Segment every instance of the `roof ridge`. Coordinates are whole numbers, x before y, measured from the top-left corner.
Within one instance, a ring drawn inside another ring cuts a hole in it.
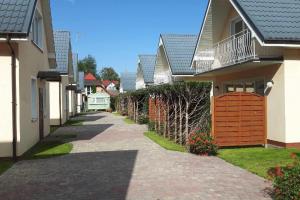
[[[161,34],[161,36],[183,36],[181,37],[186,36],[190,36],[195,37],[193,36],[198,36],[198,34],[186,34],[172,33],[163,33],[165,34]]]

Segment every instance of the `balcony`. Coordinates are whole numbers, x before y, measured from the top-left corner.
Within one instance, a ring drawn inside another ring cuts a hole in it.
[[[282,48],[263,47],[251,36],[251,32],[247,29],[218,43],[212,48],[200,51],[197,53],[195,61],[196,73],[198,74],[225,67],[234,65],[239,64],[250,61],[260,60],[263,58],[269,59],[281,57],[282,55]]]

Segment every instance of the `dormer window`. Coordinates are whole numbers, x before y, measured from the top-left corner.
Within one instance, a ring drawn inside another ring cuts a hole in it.
[[[36,10],[33,20],[32,27],[32,39],[35,44],[40,48],[43,48],[43,26],[42,17],[40,13]]]
[[[247,26],[241,18],[237,18],[233,20],[231,24],[231,34],[232,36],[242,34],[243,31],[247,30]]]

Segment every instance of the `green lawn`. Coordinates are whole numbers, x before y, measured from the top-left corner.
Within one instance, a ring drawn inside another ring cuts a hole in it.
[[[34,147],[27,152],[26,152],[22,158],[23,159],[27,160],[34,159],[43,159],[47,158],[60,156],[65,155],[70,153],[73,148],[73,146],[71,143],[67,143],[62,141],[54,140],[56,141],[43,141],[34,146]]]
[[[168,150],[182,152],[186,152],[186,151],[185,147],[175,143],[175,142],[169,140],[159,135],[154,132],[148,131],[150,132],[145,132],[144,135],[153,141],[158,144],[162,147]]]
[[[125,118],[124,121],[126,124],[134,124],[136,123],[132,120],[128,118]]]
[[[228,162],[245,169],[264,178],[268,178],[267,172],[271,168],[278,166],[285,166],[293,161],[290,157],[291,153],[297,153],[298,156],[300,156],[300,150],[292,149],[287,149],[267,148],[269,149],[264,148],[260,148],[246,148],[224,149],[220,150],[218,156]]]
[[[63,125],[66,126],[82,126],[84,121],[85,120],[69,120]]]
[[[13,162],[12,161],[0,160],[0,175],[10,168],[11,166],[12,168]]]

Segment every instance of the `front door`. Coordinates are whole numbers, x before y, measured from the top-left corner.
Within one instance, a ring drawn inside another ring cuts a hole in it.
[[[44,93],[43,88],[39,88],[39,133],[40,139],[41,141],[44,137]]]

